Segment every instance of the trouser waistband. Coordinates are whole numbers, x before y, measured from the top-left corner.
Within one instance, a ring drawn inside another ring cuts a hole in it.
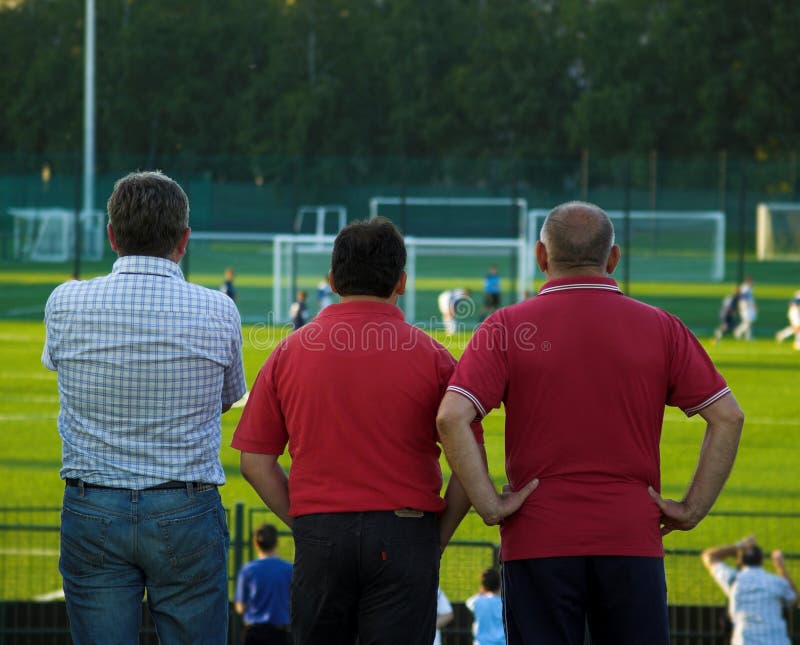
[[[198,492],[200,492],[214,488],[218,488],[216,484],[196,482],[169,481],[142,489],[143,490],[162,490],[183,489],[190,488]],[[133,490],[124,488],[108,486],[86,482],[79,479],[70,478],[66,478],[66,485],[73,487],[80,487],[81,485],[85,488],[90,489],[115,490]]]

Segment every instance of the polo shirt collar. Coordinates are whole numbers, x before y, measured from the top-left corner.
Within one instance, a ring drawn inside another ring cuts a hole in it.
[[[169,259],[151,256],[147,256],[129,255],[120,257],[114,262],[112,269],[112,273],[119,274],[123,273],[130,274],[145,274],[156,275],[184,280],[185,278],[179,265]]]
[[[579,290],[586,290],[605,291],[622,294],[615,280],[607,277],[581,276],[553,279],[546,282],[538,291],[538,296],[566,291]]]
[[[383,302],[367,301],[353,301],[355,302],[337,303],[326,306],[318,315],[318,317],[326,317],[356,315],[384,315],[405,321],[404,313],[398,306]]]

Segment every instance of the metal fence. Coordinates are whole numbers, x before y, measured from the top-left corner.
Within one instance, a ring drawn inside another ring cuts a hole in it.
[[[0,644],[69,643],[69,637],[58,568],[60,507],[6,507],[0,509]],[[725,643],[721,618],[726,600],[699,563],[700,548],[685,548],[681,543],[689,541],[691,533],[677,533],[667,537],[665,544],[672,640],[673,645]],[[441,564],[442,586],[456,608],[456,620],[444,631],[445,645],[457,645],[470,643],[469,614],[462,606],[463,600],[476,592],[481,571],[498,563],[499,545],[490,540],[476,541],[454,540],[444,553]],[[697,530],[708,545],[730,542],[732,538],[756,531],[763,544],[778,546],[782,536],[790,535],[800,513],[757,513],[720,511],[712,513]],[[249,508],[238,504],[228,511],[231,536],[229,559],[230,595],[232,599],[236,575],[241,566],[255,556],[251,535],[261,523],[278,523],[266,508]],[[294,545],[289,532],[283,531],[279,543],[279,554],[290,561],[294,559]],[[140,639],[144,643],[158,642],[146,611]],[[793,642],[800,642],[800,616],[796,612],[788,616]],[[241,626],[238,617],[232,611],[229,643],[239,643]],[[800,559],[800,553],[785,553],[790,568]],[[466,521],[476,521],[476,516],[469,516]]]

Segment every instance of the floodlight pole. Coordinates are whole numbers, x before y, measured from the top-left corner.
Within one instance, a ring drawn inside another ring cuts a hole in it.
[[[84,83],[84,126],[83,193],[83,210],[87,218],[94,209],[95,157],[95,0],[86,0],[85,4]]]

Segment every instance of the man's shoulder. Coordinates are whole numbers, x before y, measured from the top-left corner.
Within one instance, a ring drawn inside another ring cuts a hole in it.
[[[192,297],[197,302],[205,303],[208,308],[218,311],[225,315],[239,317],[238,309],[232,298],[227,294],[219,290],[188,282],[184,282],[182,286]]]

